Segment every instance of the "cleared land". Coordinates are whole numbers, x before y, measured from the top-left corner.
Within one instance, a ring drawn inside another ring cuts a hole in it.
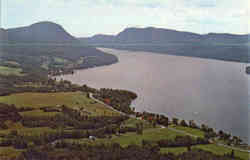
[[[175,129],[183,131],[190,134],[194,135],[198,137],[204,137],[204,132],[198,129],[191,128],[189,127],[185,127],[181,126],[171,125],[170,127]]]
[[[82,143],[93,144],[93,145],[102,143],[106,144],[111,143],[118,143],[122,146],[125,147],[129,145],[130,144],[142,145],[142,141],[144,140],[154,142],[165,139],[173,139],[177,136],[182,136],[184,135],[170,130],[166,128],[162,129],[163,128],[150,128],[143,131],[143,135],[139,135],[133,132],[120,135],[121,136],[117,136],[113,135],[111,139],[97,139],[96,141],[92,141],[88,139],[84,139],[75,141],[71,139],[70,141],[78,142]]]
[[[20,76],[24,75],[20,72],[22,72],[22,69],[20,68],[15,68],[3,66],[0,66],[0,75],[15,75]]]
[[[65,105],[72,108],[76,108],[83,107],[86,111],[90,112],[92,116],[104,115],[108,116],[117,115],[118,113],[114,111],[109,109],[103,105],[98,103],[87,97],[86,93],[80,92],[63,92],[61,93],[27,93],[15,94],[8,96],[0,97],[0,103],[13,104],[14,104],[18,107],[31,107],[31,106],[37,109],[43,107],[56,106],[60,106]],[[42,111],[34,111],[30,113],[32,113],[39,115],[40,114],[44,114],[40,112]],[[27,113],[22,113],[26,115],[30,112]]]
[[[18,108],[25,107],[32,107],[35,109],[31,111],[19,112],[24,117],[52,117],[58,114],[62,114],[59,112],[45,112],[40,109],[41,107],[58,106],[65,105],[71,108],[76,108],[83,107],[86,111],[90,112],[92,116],[96,116],[109,115],[111,116],[120,114],[114,111],[109,109],[103,105],[98,103],[91,99],[87,97],[87,94],[82,92],[62,92],[60,93],[27,93],[15,94],[8,96],[0,97],[0,103],[15,104]],[[133,144],[142,145],[143,140],[149,141],[153,143],[160,140],[167,139],[173,139],[177,136],[185,136],[185,134],[166,128],[160,128],[160,126],[153,127],[151,123],[134,118],[131,118],[123,122],[122,126],[136,128],[136,124],[143,123],[144,129],[143,133],[144,134],[140,135],[134,132],[130,132],[123,134],[119,136],[113,134],[110,139],[106,138],[101,139],[99,138],[94,141],[87,139],[65,139],[65,141],[72,142],[89,144],[93,145],[102,144],[118,143],[124,147],[128,146],[129,144]],[[9,129],[5,130],[0,130],[0,135],[9,135],[13,130],[17,130],[18,134],[28,137],[33,137],[48,133],[56,132],[58,130],[47,127],[29,128],[24,127],[20,122],[16,123],[9,121],[5,122]],[[231,149],[220,146],[213,144],[208,145],[198,145],[191,147],[194,149],[200,149],[211,152],[215,154],[222,155],[231,153]],[[15,149],[11,147],[0,147],[0,157],[8,156],[9,157],[15,157],[20,154],[22,150]],[[193,129],[188,127],[177,126],[171,125],[170,127],[175,129],[180,130],[198,137],[204,137],[204,132],[197,129]],[[160,153],[173,153],[177,155],[187,151],[187,147],[175,147],[171,148],[161,148]],[[249,160],[249,155],[250,154],[238,151],[235,151],[235,155],[245,160]]]
[[[23,151],[21,150],[17,150],[12,147],[0,147],[0,157],[4,159],[5,157],[8,158],[15,158]]]
[[[197,148],[207,151],[220,155],[229,154],[231,153],[232,149],[227,148],[220,146],[218,146],[214,144],[211,144],[207,145],[198,145],[193,147],[193,148]],[[249,154],[245,152],[235,151],[233,152],[235,152],[235,156],[238,157],[239,157],[245,160],[249,160]]]

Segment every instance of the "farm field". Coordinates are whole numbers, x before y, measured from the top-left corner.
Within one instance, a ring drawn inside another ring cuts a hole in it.
[[[20,73],[23,71],[22,70],[21,68],[13,68],[4,66],[0,66],[0,75],[5,75],[3,76],[12,75],[21,76],[24,74]]]
[[[13,104],[17,106],[18,107],[33,107],[36,109],[38,109],[42,107],[59,106],[65,105],[72,108],[82,107],[89,112],[94,116],[100,115],[104,115],[104,114],[108,116],[114,115],[118,115],[119,114],[109,109],[103,105],[96,102],[88,98],[87,97],[86,93],[80,92],[62,92],[60,93],[27,93],[13,94],[9,96],[0,97],[0,103]],[[35,111],[31,112],[29,112],[33,115],[39,115],[44,114],[40,111]],[[30,113],[28,112],[27,113],[23,113],[21,114],[26,115]],[[54,113],[50,113],[48,114],[52,114]]]
[[[69,92],[47,93],[34,93],[30,92],[26,93],[12,94],[8,96],[0,96],[0,103],[4,103],[10,105],[14,104],[19,110],[24,109],[32,109],[30,110],[18,112],[25,119],[42,119],[40,120],[52,119],[55,117],[66,117],[65,112],[55,111],[46,111],[42,109],[45,107],[52,109],[57,109],[63,106],[66,106],[73,110],[80,110],[81,107],[88,113],[90,117],[110,116],[111,117],[119,116],[119,113],[110,109],[104,105],[96,102],[92,99],[87,97],[87,93],[78,91],[79,92]],[[198,129],[188,127],[184,127],[180,125],[170,125],[169,128],[165,128],[159,125],[154,126],[153,123],[132,117],[120,123],[122,127],[128,127],[136,129],[138,124],[143,124],[143,134],[139,134],[135,131],[123,133],[119,135],[115,134],[111,134],[110,136],[102,138],[96,138],[94,141],[88,138],[70,138],[60,139],[59,142],[62,141],[72,144],[81,144],[93,146],[103,145],[103,144],[108,146],[117,142],[122,147],[127,147],[132,144],[133,145],[143,146],[143,142],[150,142],[151,145],[156,145],[158,141],[167,140],[174,140],[178,136],[187,136],[187,134],[194,135],[193,139],[200,138],[204,138],[204,132]],[[33,145],[32,141],[38,137],[41,137],[47,135],[54,135],[60,133],[69,134],[86,133],[87,130],[81,129],[76,130],[76,128],[68,126],[64,126],[67,128],[51,128],[51,126],[29,127],[24,125],[20,122],[14,122],[9,120],[4,122],[8,129],[0,129],[0,142],[16,132],[18,136],[24,137],[27,141],[28,146]],[[197,150],[201,149],[212,153],[216,155],[223,155],[232,153],[232,149],[221,146],[217,146],[216,144],[210,144],[206,145],[195,145],[191,148]],[[16,157],[22,153],[26,149],[18,149],[11,146],[6,147],[0,147],[0,156],[2,157],[7,156],[8,158],[12,157]],[[168,147],[166,148],[160,148],[160,153],[172,153],[176,156],[188,151],[186,147]],[[235,151],[235,156],[239,157],[243,160],[248,160],[248,153],[239,151]]]

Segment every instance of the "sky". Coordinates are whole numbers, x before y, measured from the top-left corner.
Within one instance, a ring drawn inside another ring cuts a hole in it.
[[[44,21],[51,21],[62,25],[68,32],[77,37],[83,37],[92,36],[96,34],[116,34],[128,27],[155,27],[173,29],[183,31],[188,31],[202,34],[211,33],[222,33],[245,34],[250,32],[250,22],[249,20],[250,4],[249,0],[1,0],[0,12],[1,22],[1,28],[12,28],[30,25],[37,22]]]

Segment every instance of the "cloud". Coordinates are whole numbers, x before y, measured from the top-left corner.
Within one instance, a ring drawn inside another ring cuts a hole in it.
[[[131,26],[140,26],[144,27],[151,26],[181,30],[183,30],[200,33],[217,32],[242,33],[247,33],[250,31],[249,18],[249,14],[248,10],[250,9],[248,0],[240,0],[240,2],[233,0],[150,0],[35,0],[5,0],[2,5],[3,11],[2,20],[5,28],[27,25],[40,21],[49,20],[60,24],[66,28],[71,33],[76,36],[90,36],[99,33],[116,34],[125,28]]]

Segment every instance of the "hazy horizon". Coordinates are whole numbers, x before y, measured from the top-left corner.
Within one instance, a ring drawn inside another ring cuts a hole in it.
[[[76,37],[87,37],[99,34],[115,35],[126,28],[131,27],[151,27],[171,29],[196,33],[200,34],[215,33],[245,34],[249,34],[250,26],[248,19],[249,15],[249,2],[246,0],[241,0],[241,3],[231,0],[202,0],[204,1],[194,0],[187,1],[183,0],[172,0],[168,1],[154,0],[136,0],[138,1],[124,0],[115,1],[113,0],[88,0],[84,1],[76,0],[40,0],[36,1],[28,0],[10,0],[6,1],[1,1],[1,20],[0,28],[14,28],[22,26],[27,26],[42,21],[50,21],[61,25],[70,33]]]

